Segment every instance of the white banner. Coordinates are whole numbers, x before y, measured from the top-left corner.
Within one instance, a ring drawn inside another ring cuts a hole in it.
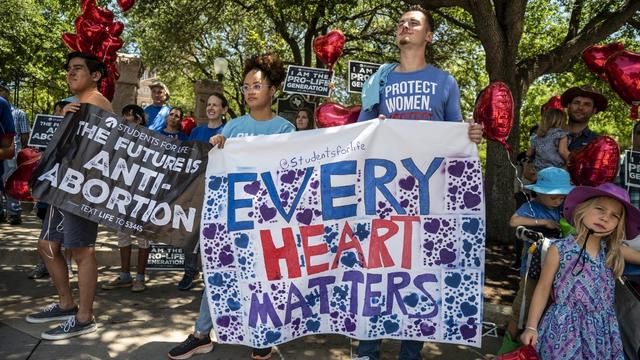
[[[209,154],[201,232],[201,245],[207,297],[219,341],[262,348],[283,343],[308,334],[336,333],[359,339],[393,338],[444,342],[480,346],[482,327],[485,229],[482,175],[476,146],[468,140],[466,124],[425,121],[373,120],[341,127],[278,135],[228,139],[223,150],[213,149]]]

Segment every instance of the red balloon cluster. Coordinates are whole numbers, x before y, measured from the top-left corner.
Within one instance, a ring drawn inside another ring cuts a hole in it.
[[[589,70],[598,76],[603,80],[608,82],[611,88],[626,102],[631,106],[631,118],[635,120],[638,119],[638,108],[640,105],[640,54],[624,50],[624,46],[618,42],[606,45],[594,45],[587,48],[582,52],[582,57]]]
[[[316,37],[313,42],[313,48],[315,53],[320,61],[327,65],[329,70],[332,70],[333,66],[340,56],[341,56],[345,42],[345,35],[339,30],[331,30],[325,35]]]
[[[615,140],[607,136],[600,136],[591,142],[582,149],[571,153],[567,167],[570,174],[572,182],[576,185],[585,186],[597,186],[603,183],[613,181],[617,175],[620,158],[620,152],[619,147]]]
[[[514,104],[512,94],[508,86],[501,82],[492,82],[483,90],[476,102],[473,116],[475,120],[483,125],[483,135],[486,139],[493,140],[503,145],[506,150],[511,151],[506,142],[506,140],[511,130],[514,116]]]
[[[348,107],[343,106],[339,104],[331,102],[321,104],[316,110],[315,116],[317,127],[322,128],[340,126],[355,123],[357,120],[362,107],[359,105]]]
[[[100,90],[103,95],[112,101],[115,90],[115,83],[120,75],[116,67],[117,51],[122,47],[124,43],[120,36],[124,29],[124,24],[118,21],[114,21],[114,13],[107,9],[98,7],[95,0],[82,0],[82,14],[75,21],[75,26],[76,34],[66,33],[62,33],[62,39],[67,46],[73,50],[94,55],[99,59],[107,66],[108,76],[102,79]],[[133,5],[135,0],[117,0],[123,12],[129,10]]]
[[[582,57],[588,69],[603,80],[608,81],[604,71],[605,64],[608,58],[619,51],[624,50],[624,45],[620,43],[612,43],[605,45],[593,45],[583,50]]]
[[[18,200],[25,201],[33,201],[29,186],[29,180],[42,156],[41,152],[32,148],[25,148],[20,151],[17,156],[17,167],[15,171],[11,173],[5,185],[5,188],[8,195]]]

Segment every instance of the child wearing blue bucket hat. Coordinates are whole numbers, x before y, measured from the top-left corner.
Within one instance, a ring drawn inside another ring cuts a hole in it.
[[[549,237],[559,237],[559,222],[561,218],[562,205],[566,196],[573,188],[570,182],[570,175],[566,170],[555,167],[548,167],[538,172],[536,182],[524,187],[536,193],[536,197],[530,201],[520,206],[510,220],[510,227],[524,226],[540,232]],[[512,305],[512,316],[507,326],[507,330],[498,354],[508,353],[521,345],[516,341],[520,326],[525,323],[524,316],[521,320],[521,313],[525,315],[528,313],[528,305],[536,286],[540,271],[539,261],[531,267],[527,277],[527,263],[526,259],[528,252],[529,244],[525,244],[522,254],[520,270],[521,279],[518,291]]]

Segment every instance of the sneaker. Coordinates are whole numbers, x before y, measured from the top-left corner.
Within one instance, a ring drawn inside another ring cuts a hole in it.
[[[132,279],[124,280],[121,279],[120,276],[118,276],[112,280],[101,285],[101,289],[108,290],[109,290],[126,287],[131,287],[133,283]]]
[[[28,277],[30,279],[38,279],[49,276],[48,270],[47,269],[44,263],[38,263]]]
[[[20,215],[10,215],[8,218],[8,223],[11,225],[21,225],[22,223],[22,219]]]
[[[179,283],[178,284],[178,289],[182,291],[185,291],[191,289],[194,285],[194,281],[196,277],[199,274],[184,273],[183,277]]]
[[[133,292],[141,292],[145,290],[146,290],[145,280],[133,280],[131,290]]]
[[[190,334],[187,339],[169,351],[168,356],[171,359],[178,360],[183,359],[187,359],[191,358],[194,354],[203,354],[208,353],[212,351],[214,346],[209,336],[208,335],[201,339],[196,338],[194,335]]]
[[[75,316],[78,310],[78,306],[74,306],[72,309],[66,310],[61,309],[58,303],[52,303],[46,307],[40,312],[28,315],[25,320],[30,323],[43,323],[51,321],[63,321]]]
[[[55,328],[44,332],[41,334],[41,338],[45,340],[60,340],[69,338],[97,331],[97,325],[94,318],[89,321],[83,324],[77,322],[76,318],[77,317],[73,316]]]

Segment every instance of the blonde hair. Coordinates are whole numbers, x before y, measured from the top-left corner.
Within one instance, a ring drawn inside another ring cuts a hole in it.
[[[605,237],[606,245],[607,248],[605,265],[612,269],[615,278],[621,277],[624,266],[624,260],[621,253],[621,248],[622,240],[626,239],[625,228],[625,207],[620,202],[615,200],[621,205],[622,211],[617,225],[613,232]],[[588,210],[595,205],[598,201],[605,197],[602,196],[589,199],[577,205],[574,212],[574,221],[577,233],[576,238],[579,239],[586,239],[588,234],[588,228],[583,224],[583,220]]]
[[[542,113],[540,122],[537,130],[536,135],[540,137],[544,137],[551,128],[557,128],[564,129],[566,128],[568,119],[567,116],[563,110],[555,109],[551,109]]]

